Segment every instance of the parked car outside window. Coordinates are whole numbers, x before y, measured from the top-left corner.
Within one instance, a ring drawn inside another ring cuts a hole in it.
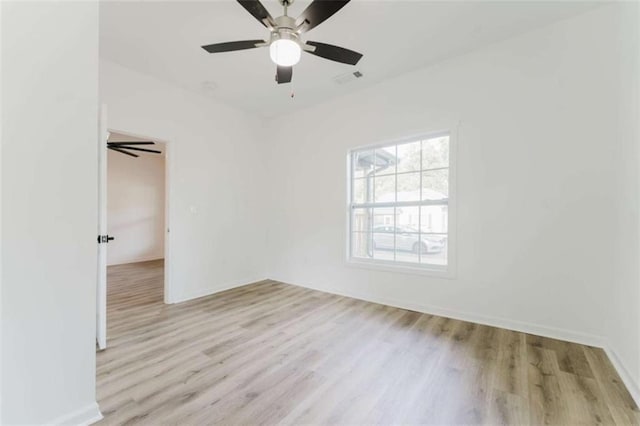
[[[382,249],[383,250],[399,250],[425,254],[441,252],[445,248],[446,239],[442,236],[423,235],[421,240],[419,230],[409,227],[395,227],[386,225],[384,226],[378,226],[373,228],[373,246],[374,250]]]

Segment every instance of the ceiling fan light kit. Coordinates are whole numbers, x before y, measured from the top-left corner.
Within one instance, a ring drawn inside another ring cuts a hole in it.
[[[363,55],[351,50],[328,44],[310,41],[306,42],[302,40],[301,36],[329,18],[347,4],[351,0],[314,0],[296,20],[286,14],[288,8],[294,0],[279,0],[284,9],[284,14],[274,19],[259,0],[236,0],[264,26],[270,30],[270,36],[268,41],[260,40],[250,40],[220,43],[202,46],[203,49],[210,53],[218,53],[262,47],[269,47],[271,60],[277,65],[276,74],[276,82],[279,84],[292,82],[292,67],[300,61],[302,51],[330,60],[351,65],[356,65]]]
[[[285,66],[293,66],[299,62],[301,55],[301,48],[296,40],[284,38],[278,38],[270,44],[270,55],[271,59],[276,65]]]

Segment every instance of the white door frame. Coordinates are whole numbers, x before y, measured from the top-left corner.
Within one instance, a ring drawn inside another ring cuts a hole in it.
[[[175,300],[173,296],[171,281],[171,267],[170,256],[171,252],[170,217],[170,203],[171,187],[170,183],[171,157],[171,144],[165,140],[152,136],[139,134],[126,130],[122,130],[108,127],[106,119],[106,106],[102,106],[104,118],[101,116],[108,133],[118,133],[138,138],[156,141],[164,144],[165,158],[165,202],[164,265],[164,304],[170,304]],[[100,244],[103,246],[99,252],[99,256],[104,256],[104,262],[99,263],[100,266],[98,274],[104,274],[105,280],[104,288],[101,288],[100,281],[100,276],[98,282],[98,304],[102,303],[100,297],[100,293],[104,291],[104,306],[106,306],[106,254],[107,244]],[[106,161],[99,161],[101,167],[104,162],[104,173],[100,169],[99,178],[99,188],[107,188],[107,170]],[[103,322],[105,325],[104,343],[106,348],[106,309],[103,310],[98,308],[98,323]],[[107,198],[105,189],[105,197],[99,196],[99,212],[106,212],[106,208]],[[104,146],[100,145],[100,155],[104,155],[105,160],[107,155],[106,142]],[[105,348],[99,344],[100,350]],[[103,221],[106,225],[106,216]],[[103,229],[105,235],[107,230]]]
[[[98,137],[98,217],[97,242],[98,246],[97,251],[97,278],[96,301],[96,339],[99,350],[106,350],[107,338],[106,324],[107,310],[107,295],[106,291],[107,279],[107,251],[106,243],[101,243],[101,236],[106,235],[107,231],[106,201],[107,197],[107,152],[106,148],[109,135],[107,128],[107,108],[104,104],[100,106],[99,114]]]
[[[173,304],[175,299],[171,282],[171,264],[170,260],[171,248],[170,219],[171,215],[170,202],[171,187],[170,180],[171,160],[170,162],[172,145],[168,142],[162,141],[164,143],[165,155],[165,219],[164,258],[164,304]]]

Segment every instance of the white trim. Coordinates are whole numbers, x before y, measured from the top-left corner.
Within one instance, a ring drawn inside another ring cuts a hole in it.
[[[406,207],[433,206],[448,206],[449,202],[449,198],[444,198],[437,200],[423,200],[409,201],[387,202],[383,202],[377,203],[373,202],[361,203],[354,203],[350,205],[351,210],[357,209],[370,208],[383,208]],[[432,232],[430,233],[447,234],[444,232]],[[397,181],[396,184],[397,187]]]
[[[2,173],[0,173],[0,318],[2,318],[2,265],[2,210]],[[0,377],[2,374],[2,352],[3,354],[2,345],[2,328],[0,325]],[[2,145],[3,147],[2,138],[2,121],[0,118],[0,167],[2,164]],[[0,422],[2,422],[3,403],[2,390],[2,386],[0,386]],[[0,53],[0,93],[2,93],[2,56]],[[2,6],[0,3],[0,22],[2,22]],[[0,117],[2,117],[2,102],[0,102]],[[0,30],[0,47],[2,44],[2,33]]]
[[[608,344],[603,348],[611,363],[623,382],[636,404],[640,407],[640,385],[629,372],[615,350]]]
[[[249,278],[247,279],[235,280],[221,285],[215,288],[209,288],[201,289],[187,293],[187,294],[177,298],[168,303],[176,304],[184,302],[199,298],[213,295],[217,293],[236,288],[258,283],[267,280],[267,278]]]
[[[378,270],[387,272],[402,273],[416,275],[421,275],[449,279],[453,279],[455,278],[446,266],[438,267],[438,265],[427,264],[423,265],[408,262],[380,260],[371,260],[356,258],[347,259],[345,266],[373,270]]]
[[[100,104],[99,108],[97,144],[97,214],[97,236],[106,235],[108,230],[107,195],[108,184],[107,175],[108,166],[107,143],[110,135],[107,128],[108,124],[108,108],[106,104]],[[107,245],[99,242],[96,249],[97,258],[96,269],[96,341],[100,350],[106,349],[107,341]]]
[[[449,181],[448,216],[447,229],[448,233],[447,244],[448,253],[447,254],[447,274],[448,278],[457,278],[457,254],[458,238],[457,234],[458,218],[457,212],[458,206],[457,172],[458,158],[458,150],[460,131],[460,122],[451,125],[449,129]]]
[[[605,341],[601,336],[593,335],[576,331],[539,325],[525,322],[459,311],[432,305],[403,301],[382,297],[375,297],[339,289],[299,284],[290,284],[297,286],[361,300],[438,316],[495,327],[567,341],[595,347],[603,348]],[[277,281],[284,281],[272,278]]]
[[[405,135],[401,137],[385,139],[371,144],[363,144],[350,149],[348,153],[350,158],[352,152],[356,151],[369,150],[384,147],[391,144],[401,145],[406,143],[415,142],[416,140],[427,139],[431,139],[449,135],[452,129],[456,127],[452,125],[450,126],[435,126],[433,127],[439,130],[426,130],[418,132],[412,132],[409,136]]]
[[[106,266],[112,266],[129,264],[136,263],[151,261],[164,259],[164,255],[156,256],[158,255],[154,256],[149,256],[145,257],[135,258],[132,260],[128,260],[120,262],[112,263],[110,263]]]
[[[166,142],[164,144],[164,167],[165,188],[164,186],[165,196],[164,239],[164,292],[164,303],[167,304],[172,303],[173,298],[172,271],[172,267],[171,262],[166,261],[166,259],[171,259],[171,241],[170,226],[171,212],[170,205],[172,190],[170,176],[171,176],[172,155],[172,151],[173,145]]]
[[[103,416],[96,401],[87,406],[66,414],[44,424],[55,426],[61,425],[80,426],[90,425],[97,422],[103,418]]]

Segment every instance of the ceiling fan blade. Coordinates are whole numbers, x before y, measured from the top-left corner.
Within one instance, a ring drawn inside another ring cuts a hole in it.
[[[363,55],[357,52],[337,46],[318,42],[309,41],[305,44],[316,47],[314,51],[307,50],[307,52],[320,57],[334,61],[352,65],[356,65]]]
[[[273,26],[274,21],[273,19],[265,7],[257,0],[238,0],[238,3],[244,7],[247,11],[266,27],[269,28]]]
[[[125,151],[125,150],[112,146],[108,146],[107,148],[130,156],[135,157],[139,157],[139,155]]]
[[[293,68],[292,66],[277,66],[276,80],[278,84],[288,83],[291,82],[292,78],[292,74]]]
[[[218,43],[209,45],[202,46],[203,49],[210,53],[217,53],[249,49],[256,48],[256,44],[261,43],[265,43],[265,40],[247,40],[243,41],[239,41]]]
[[[162,153],[161,151],[148,149],[134,147],[128,146],[124,146],[119,145],[117,148],[130,150],[134,151],[138,151],[145,152],[161,154]]]
[[[297,19],[295,24],[299,27],[302,25],[300,29],[301,32],[307,32],[323,22],[332,16],[348,3],[351,0],[314,0],[302,13]]]
[[[118,141],[116,142],[107,142],[109,146],[110,145],[118,146],[119,145],[154,145],[155,143],[156,142],[148,141],[134,141],[128,142],[122,141]]]

